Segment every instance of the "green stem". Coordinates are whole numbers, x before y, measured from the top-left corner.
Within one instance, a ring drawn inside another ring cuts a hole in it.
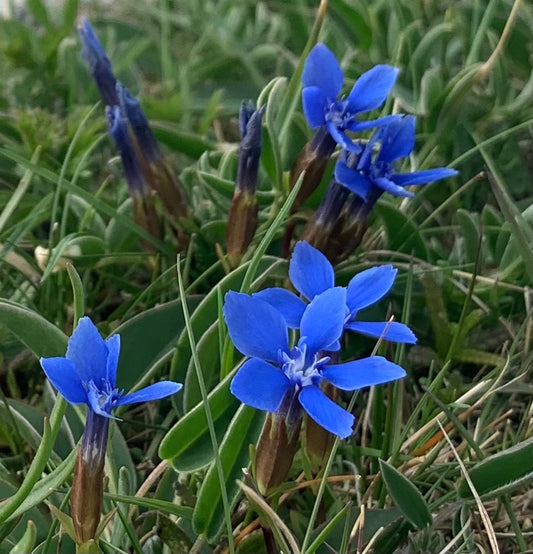
[[[186,300],[184,284],[180,269],[180,258],[178,254],[177,265],[177,270],[179,293],[182,300],[182,307],[194,365],[205,411],[211,441],[214,454],[224,511],[224,516],[228,540],[228,546],[229,552],[234,552],[235,548],[232,528],[230,507],[225,482],[224,471],[220,457],[217,438],[210,406],[208,400],[208,394],[199,358]]]

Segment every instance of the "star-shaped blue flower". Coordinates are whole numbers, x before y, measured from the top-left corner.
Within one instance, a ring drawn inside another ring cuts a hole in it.
[[[293,348],[289,348],[287,323],[281,313],[272,306],[257,297],[231,291],[225,296],[224,315],[230,336],[237,349],[250,358],[240,368],[231,383],[231,391],[242,402],[257,409],[278,413],[294,424],[301,416],[302,407],[315,422],[330,432],[344,438],[351,436],[354,417],[326,396],[320,389],[322,379],[343,390],[353,390],[394,380],[406,376],[403,368],[381,357],[376,356],[340,364],[329,364],[330,358],[320,353],[337,349],[343,330],[346,311],[346,288],[337,287],[329,289],[315,297],[304,310],[300,323],[300,339]]]
[[[326,126],[332,138],[345,149],[357,153],[362,149],[346,135],[346,131],[360,131],[385,124],[392,116],[387,116],[373,121],[361,122],[357,120],[358,114],[378,108],[384,101],[396,81],[398,69],[388,65],[377,65],[362,75],[355,83],[347,98],[338,98],[344,82],[343,72],[334,55],[324,44],[318,43],[311,51],[305,61],[302,77],[303,88],[302,97],[304,113],[309,124],[313,129]]]
[[[369,191],[388,192],[396,196],[407,197],[412,197],[413,193],[404,188],[411,185],[422,185],[458,174],[456,170],[445,168],[437,168],[406,173],[397,173],[395,163],[398,159],[409,156],[414,148],[415,140],[415,116],[396,117],[385,126],[377,130],[367,144],[359,158],[346,151],[335,166],[335,179],[351,191],[365,200],[369,197]],[[379,151],[374,157],[373,150],[377,141],[382,142]]]
[[[116,389],[116,377],[120,348],[120,335],[113,335],[104,341],[89,317],[84,317],[79,320],[78,324],[69,340],[65,357],[41,358],[41,364],[49,380],[64,398],[72,404],[87,404],[91,411],[106,418],[112,418],[111,411],[118,406],[160,399],[176,393],[182,388],[181,384],[168,381],[161,381],[130,394],[124,395],[122,390]]]
[[[397,272],[391,265],[385,265],[368,269],[357,274],[351,279],[346,290],[346,299],[344,329],[350,330],[372,337],[400,343],[415,343],[417,339],[408,326],[398,322],[375,322],[355,321],[359,311],[375,303],[388,293],[394,282]],[[333,266],[321,252],[303,240],[295,245],[289,267],[289,276],[294,287],[306,300],[311,301],[318,295],[335,286]],[[307,304],[306,302],[293,293],[285,289],[274,287],[259,292],[254,295],[270,304],[282,313],[290,327],[298,328]]]

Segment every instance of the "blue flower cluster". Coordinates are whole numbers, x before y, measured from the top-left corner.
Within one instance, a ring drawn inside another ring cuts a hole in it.
[[[297,422],[302,414],[301,409],[326,430],[343,438],[351,436],[354,416],[336,404],[321,391],[320,383],[324,380],[343,390],[350,391],[391,381],[405,376],[404,369],[380,356],[374,356],[344,363],[331,363],[330,353],[340,351],[340,340],[345,329],[402,343],[414,343],[417,339],[408,327],[399,323],[355,321],[358,311],[376,302],[389,291],[395,279],[396,271],[390,266],[378,267],[356,274],[347,287],[335,287],[333,269],[324,255],[304,241],[296,245],[290,264],[289,273],[292,283],[307,301],[286,290],[279,288],[266,289],[251,296],[231,291],[226,295],[223,312],[230,336],[237,349],[250,358],[242,365],[231,384],[231,392],[244,403],[255,408],[281,414],[289,424]],[[294,346],[289,345],[289,328],[299,328],[300,338]]]
[[[302,98],[304,113],[309,124],[314,129],[325,127],[331,136],[343,149],[335,168],[335,180],[366,201],[371,190],[381,193],[385,191],[397,196],[412,196],[411,192],[405,190],[406,186],[424,184],[455,175],[458,171],[443,168],[407,173],[397,173],[393,164],[400,158],[409,156],[414,148],[415,136],[415,118],[411,116],[391,115],[364,122],[356,120],[357,115],[380,107],[394,85],[399,71],[395,68],[387,65],[377,65],[359,78],[346,98],[338,99],[344,80],[344,75],[333,53],[323,44],[319,43],[310,52],[305,63],[302,78]],[[366,145],[355,141],[347,135],[346,131],[356,132],[373,128],[378,128]],[[381,145],[378,154],[373,157],[373,151],[377,141]],[[372,200],[375,201],[376,194],[372,194]]]

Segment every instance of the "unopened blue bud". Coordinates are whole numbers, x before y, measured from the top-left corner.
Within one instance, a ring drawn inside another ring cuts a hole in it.
[[[113,73],[111,63],[89,22],[84,16],[81,23],[78,27],[78,31],[82,44],[82,55],[88,64],[101,96],[105,104],[112,106],[119,103],[116,91],[116,79]]]
[[[147,189],[144,176],[140,165],[138,161],[134,147],[128,131],[128,121],[119,106],[106,106],[106,114],[109,127],[109,131],[115,142],[121,157],[127,182],[133,194],[145,194]]]

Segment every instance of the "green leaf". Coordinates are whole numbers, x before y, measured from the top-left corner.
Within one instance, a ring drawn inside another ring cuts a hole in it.
[[[208,464],[213,458],[212,446],[207,421],[205,408],[200,402],[171,428],[160,443],[159,456],[163,459],[170,460],[176,470],[181,471],[194,471]],[[208,396],[210,408],[218,440],[222,438],[232,419],[239,405],[239,401],[231,394],[229,387],[233,374],[229,374]]]
[[[522,214],[509,195],[506,189],[502,178],[497,171],[493,160],[489,156],[484,149],[480,147],[480,150],[491,171],[488,176],[493,192],[504,215],[509,224],[519,252],[530,280],[530,284],[533,284],[533,230],[527,220],[525,220]]]
[[[45,357],[64,356],[67,348],[67,336],[48,321],[40,315],[21,305],[5,299],[0,299],[0,324],[8,329],[38,357]]]
[[[184,321],[180,300],[175,300],[145,311],[134,317],[118,327],[115,332],[121,335],[121,355],[119,361],[118,374],[120,386],[128,390],[138,383],[147,371],[151,367],[159,360],[170,353],[175,346],[177,340],[184,327]],[[198,305],[200,297],[189,297],[188,304],[191,309]]]
[[[75,447],[69,455],[57,468],[37,482],[33,487],[31,491],[13,513],[6,519],[8,521],[21,516],[27,512],[31,508],[41,503],[67,480],[71,476],[74,466],[77,450]]]
[[[190,507],[177,505],[176,503],[150,498],[122,495],[109,493],[105,493],[104,496],[114,501],[143,507],[154,510],[159,510],[167,514],[174,515],[178,517],[182,517],[189,520],[191,519],[193,510]]]
[[[203,370],[204,377],[208,391],[218,383],[220,371],[219,342],[219,335],[218,322],[216,320],[197,342],[197,349],[200,366]],[[194,367],[194,361],[191,357],[184,384],[184,404],[188,406],[194,406],[199,403],[202,399],[197,373]]]
[[[407,519],[416,527],[420,529],[432,524],[432,516],[427,504],[422,495],[414,485],[402,474],[397,469],[390,465],[385,460],[379,460],[382,477],[392,498]]]
[[[376,210],[382,221],[387,235],[390,250],[401,252],[409,255],[413,254],[417,258],[427,261],[429,260],[428,251],[417,227],[410,217],[391,204],[383,202],[376,206]]]
[[[155,136],[157,140],[165,144],[176,151],[183,153],[192,158],[197,159],[207,151],[216,149],[216,145],[210,142],[206,139],[198,135],[181,130],[174,125],[167,122],[159,121],[151,121],[150,124]]]
[[[474,215],[463,209],[459,209],[457,212],[457,216],[461,227],[463,238],[463,246],[462,250],[465,257],[465,261],[468,263],[475,263],[477,259],[478,250],[481,246],[480,242],[481,236],[478,219]]]
[[[468,472],[476,490],[482,499],[492,498],[512,491],[521,488],[533,480],[533,437],[484,459],[476,465]],[[472,498],[472,493],[467,483],[464,479],[459,486],[459,495],[463,498]]]
[[[36,540],[37,536],[36,527],[33,521],[29,520],[27,523],[26,531],[20,541],[10,549],[10,554],[26,554],[32,551],[35,545]]]
[[[346,0],[330,0],[331,13],[337,24],[344,29],[353,41],[353,43],[358,45],[363,51],[368,51],[372,44],[372,30],[365,20],[362,14],[357,11],[357,4]],[[362,10],[366,9],[361,7]]]
[[[226,488],[230,506],[234,506],[238,499],[239,491],[236,481],[242,474],[242,468],[249,466],[249,445],[256,443],[264,423],[264,413],[242,404],[232,421],[220,446],[220,456],[224,477],[224,483],[220,484],[215,463],[211,466],[202,483],[193,514],[193,529],[199,534],[204,534],[208,541],[215,540],[224,522],[224,517],[221,487]]]

